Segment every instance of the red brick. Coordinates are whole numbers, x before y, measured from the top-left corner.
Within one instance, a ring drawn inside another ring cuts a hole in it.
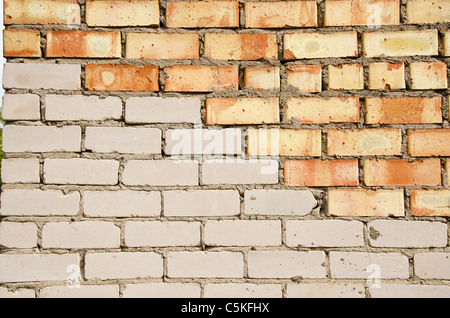
[[[446,156],[450,156],[450,129],[419,129],[415,130],[407,130],[408,140],[408,154],[413,157]]]
[[[3,56],[8,57],[41,57],[40,38],[40,32],[37,30],[3,30]]]

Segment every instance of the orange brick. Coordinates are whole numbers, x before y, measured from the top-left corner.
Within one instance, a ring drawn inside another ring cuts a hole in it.
[[[184,33],[186,34],[141,33],[128,33],[126,40],[126,58],[133,59],[199,59],[199,39],[198,34]]]
[[[364,181],[367,186],[437,186],[441,185],[441,170],[440,159],[427,159],[417,160],[410,162],[406,159],[390,159],[386,160],[376,159],[366,159],[364,162]]]
[[[343,65],[329,65],[328,67],[329,83],[328,88],[331,90],[360,90],[364,89],[364,75],[363,68],[362,64],[345,64]]]
[[[408,19],[408,24],[424,24],[435,23],[450,22],[450,6],[448,0],[409,0],[406,6],[406,11]]]
[[[274,28],[297,27],[317,27],[317,8],[315,0],[307,0],[305,1],[283,1],[267,2],[263,1],[259,2],[245,2],[245,28]]]
[[[92,90],[125,91],[159,91],[159,83],[158,79],[159,75],[159,70],[157,66],[149,66],[113,65],[87,65],[86,68],[85,85],[87,89]]]
[[[296,88],[301,92],[305,93],[310,92],[322,92],[322,65],[295,65],[287,67],[287,84],[292,86]]]
[[[275,60],[278,56],[278,50],[276,34],[261,34],[205,34],[205,55],[210,58],[218,60],[257,60],[265,58]]]
[[[403,62],[395,63],[383,62],[378,63],[371,63],[369,66],[369,89],[378,89],[382,90],[395,89],[406,89],[405,80],[405,67]]]
[[[3,30],[3,55],[7,57],[41,57],[40,38],[40,32],[37,30]]]
[[[244,87],[257,89],[258,91],[269,90],[280,90],[280,67],[263,67],[246,67],[244,74]]]
[[[450,190],[446,189],[442,190],[413,190],[411,194],[410,201],[412,215],[417,216],[450,216]]]
[[[254,124],[260,124],[279,123],[279,98],[208,98],[206,101],[206,125],[231,125]]]
[[[57,31],[49,30],[47,33],[47,44],[46,57],[79,57],[102,58],[121,58],[121,35],[119,31]]]
[[[442,99],[439,97],[430,98],[412,97],[402,97],[398,98],[366,98],[365,103],[366,111],[365,124],[410,124],[433,123],[442,123],[442,113],[441,109]]]
[[[400,129],[329,129],[327,135],[328,156],[360,156],[383,155],[401,155],[402,137]]]
[[[413,157],[444,156],[450,156],[450,129],[419,129],[415,130],[407,130],[408,140],[408,154]]]
[[[239,5],[238,1],[171,1],[167,3],[166,16],[166,26],[170,28],[210,28],[215,27],[219,28],[232,27],[239,27]]]
[[[331,216],[375,216],[379,217],[398,216],[405,216],[404,205],[404,194],[402,189],[388,190],[347,189],[330,189],[328,192],[328,214]]]
[[[303,123],[328,123],[351,122],[359,122],[360,118],[360,105],[358,97],[332,97],[328,98],[310,97],[302,97],[300,98],[288,98],[286,105],[286,120],[296,119]]]
[[[238,66],[202,66],[180,65],[165,68],[165,70],[167,77],[164,88],[165,91],[180,92],[205,92],[216,91],[231,89],[238,90]]]
[[[286,160],[284,164],[284,182],[285,186],[310,186],[315,187],[338,186],[357,186],[359,183],[358,173],[359,175],[358,160],[320,160]]]
[[[415,90],[418,89],[447,89],[448,85],[447,74],[447,64],[444,62],[415,62],[410,64],[411,89]]]

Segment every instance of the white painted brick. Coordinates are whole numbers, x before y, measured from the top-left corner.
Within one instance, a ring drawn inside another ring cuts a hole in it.
[[[1,167],[1,179],[2,183],[40,183],[40,166],[39,159],[33,159],[35,158],[27,159],[14,158],[12,159],[3,159]]]
[[[80,288],[71,288],[71,286],[55,286],[45,287],[40,290],[39,294],[39,298],[69,298],[73,299],[78,298],[119,298],[119,285],[80,285]]]
[[[243,278],[244,266],[243,254],[238,252],[169,252],[167,260],[168,264],[168,277],[172,278],[179,277],[219,278]]]
[[[433,253],[418,253],[414,254],[414,272],[417,277],[424,279],[435,279],[450,280],[450,253]]]
[[[123,292],[123,298],[200,298],[201,288],[199,284],[191,283],[148,283],[144,284],[127,284]]]
[[[86,132],[85,145],[86,149],[94,152],[105,153],[112,152],[136,154],[161,154],[161,130],[157,128],[141,128],[119,127],[87,127]]]
[[[35,291],[33,291],[35,290],[22,288],[11,291],[6,288],[1,287],[3,288],[0,288],[0,299],[7,298],[18,298],[22,299],[27,298],[36,298]]]
[[[287,298],[365,298],[365,288],[363,284],[341,283],[303,283],[299,284],[287,284]]]
[[[3,128],[3,152],[10,152],[79,152],[81,149],[81,128],[77,126],[54,127],[48,126],[10,126],[8,125]]]
[[[42,247],[46,248],[120,248],[120,229],[111,222],[104,222],[86,221],[84,222],[52,222],[44,224],[42,231]]]
[[[209,246],[281,246],[281,221],[257,220],[233,220],[215,221],[211,220],[206,222],[204,232],[205,244]]]
[[[6,63],[4,67],[3,88],[17,88],[40,89],[58,89],[77,90],[81,89],[81,65],[73,64],[42,64],[28,63],[24,64],[14,63]]]
[[[291,278],[295,277],[310,278],[326,278],[325,257],[325,253],[317,251],[308,252],[286,251],[250,251],[248,254],[248,274],[250,278]]]
[[[205,298],[282,298],[282,290],[280,284],[256,284],[246,283],[242,284],[234,283],[226,283],[222,284],[208,284],[205,286],[204,295]]]
[[[368,223],[368,228],[371,235],[369,235],[369,242],[371,246],[378,247],[391,247],[414,248],[439,247],[443,247],[447,246],[447,227],[446,223],[422,221],[406,221],[376,220]]]
[[[258,189],[254,190],[247,190],[244,195],[245,209],[245,214],[254,215],[254,214],[275,215],[290,215],[303,216],[308,214],[317,206],[317,202],[311,191],[305,190],[279,190]]]
[[[194,190],[190,191],[166,191],[163,193],[164,199],[164,216],[231,216],[240,214],[240,200],[238,191],[230,190]]]
[[[198,185],[198,162],[194,161],[162,160],[131,160],[124,164],[125,166],[122,177],[123,183],[127,185],[171,186],[181,186]]]
[[[19,216],[26,215],[46,216],[57,215],[76,215],[79,211],[80,196],[79,192],[70,192],[66,194],[58,190],[37,190],[4,189],[2,193],[1,198],[1,205],[0,214],[3,215]]]
[[[450,286],[440,285],[428,285],[406,284],[388,284],[384,283],[380,284],[380,288],[375,288],[368,290],[372,298],[450,298]]]
[[[63,254],[59,255],[51,254],[23,254],[19,255],[13,254],[0,254],[0,282],[23,282],[46,281],[67,281],[69,274],[67,271],[68,266],[79,266],[79,254]]]
[[[126,279],[137,278],[158,277],[162,277],[163,273],[163,259],[161,255],[156,253],[142,252],[123,252],[121,253],[87,253],[85,259],[85,273],[86,279],[99,279],[103,280],[112,279]]]
[[[105,98],[101,98],[97,96],[69,95],[47,95],[45,98],[45,119],[48,121],[68,121],[91,120],[103,120],[120,119],[122,116],[122,100],[118,97],[113,97],[109,96]]]
[[[33,94],[7,94],[3,96],[2,117],[3,121],[24,120],[41,120],[40,107],[40,96]]]
[[[142,217],[159,216],[161,212],[161,193],[156,191],[149,192],[141,191],[121,190],[123,191],[84,191],[84,215],[92,217]]]
[[[407,257],[399,253],[377,253],[355,252],[333,252],[335,251],[329,253],[331,277],[336,278],[363,279],[367,279],[371,275],[380,273],[380,279],[400,278],[405,279],[409,279],[409,263]],[[379,266],[379,272],[374,272],[372,267],[376,266]]]
[[[315,247],[339,247],[364,246],[364,234],[363,223],[358,221],[332,220],[288,220],[286,223],[286,243],[288,246]]]
[[[30,222],[23,223],[13,222],[2,222],[0,225],[0,244],[7,248],[33,248],[37,246],[37,224]]]
[[[179,246],[200,246],[200,222],[184,222],[172,221],[168,222],[152,221],[146,221],[142,222],[136,221],[125,222],[125,245],[129,247],[156,247]]]

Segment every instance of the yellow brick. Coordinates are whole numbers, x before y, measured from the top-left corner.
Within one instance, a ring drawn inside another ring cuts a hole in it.
[[[259,91],[266,90],[280,90],[280,67],[246,67],[244,75],[244,86],[248,88],[254,88]]]
[[[359,90],[364,89],[364,77],[363,66],[360,64],[347,64],[343,65],[339,65],[335,66],[330,64],[328,68],[329,78],[329,89],[332,90]]]
[[[450,56],[450,30],[448,30],[444,32],[443,39],[444,52],[444,56]]]
[[[444,62],[417,62],[413,63],[410,63],[411,89],[447,89],[448,84],[447,77],[447,64]]]
[[[371,63],[369,66],[369,89],[406,89],[405,78],[405,67],[403,62],[395,63],[383,62],[378,63]]]
[[[292,86],[296,88],[301,92],[322,92],[322,65],[294,65],[287,68],[287,84]]]
[[[435,23],[450,22],[450,0],[410,0],[407,2],[406,9],[408,21],[408,24],[422,24]]]
[[[3,55],[7,57],[41,57],[40,38],[40,32],[37,30],[3,30]]]

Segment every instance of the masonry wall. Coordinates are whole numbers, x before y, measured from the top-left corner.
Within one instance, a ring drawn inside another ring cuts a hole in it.
[[[248,1],[4,0],[4,54],[8,60],[4,69],[3,150],[0,222],[0,297],[450,297],[450,258],[449,235],[450,197],[449,179],[450,137],[448,84],[450,0],[356,0]]]

